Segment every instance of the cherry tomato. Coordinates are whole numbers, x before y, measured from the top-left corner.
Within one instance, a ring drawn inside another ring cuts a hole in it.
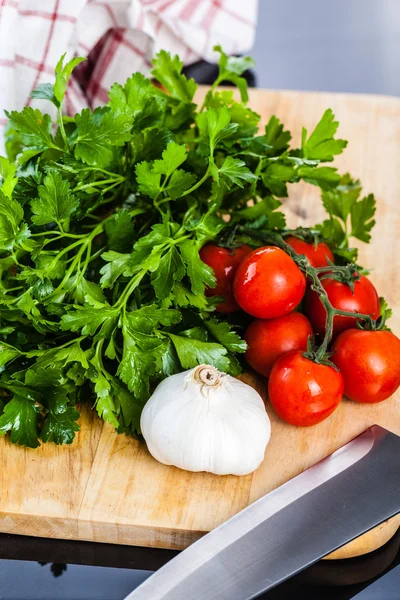
[[[400,340],[392,333],[388,331],[371,331],[356,329],[348,329],[339,335],[332,347],[333,354],[331,359],[340,370],[343,376],[345,388],[345,395],[352,400],[363,403],[371,403],[380,402],[388,398],[396,391],[400,384]]]
[[[237,269],[233,285],[234,297],[241,308],[250,315],[261,319],[280,317],[292,311],[301,301],[305,293],[306,283],[305,277],[293,260],[282,249],[272,246],[267,246],[254,250],[246,256]]]
[[[375,288],[368,278],[362,275],[359,280],[354,283],[354,291],[353,293],[349,285],[329,278],[323,279],[321,282],[333,307],[344,311],[357,312],[370,315],[373,319],[377,319],[380,314],[379,298]],[[326,311],[321,302],[318,295],[315,291],[309,290],[306,295],[305,302],[305,312],[310,320],[315,332],[323,335],[325,332]],[[339,316],[336,315],[333,320],[333,338],[337,337],[342,331],[352,328],[356,326],[357,319],[351,317]]]
[[[297,312],[293,312],[286,315],[273,319],[264,320],[258,319],[254,320],[249,326],[244,336],[248,346],[245,357],[250,366],[256,371],[267,377],[269,374],[274,364],[281,355],[292,350],[306,350],[307,346],[308,337],[312,335],[312,328],[310,322],[303,314]]]
[[[206,289],[206,296],[210,297],[217,296],[222,296],[226,299],[216,307],[216,310],[222,313],[231,313],[240,309],[234,298],[232,290],[233,278],[240,263],[245,256],[252,251],[252,247],[245,245],[241,246],[232,251],[213,244],[208,244],[201,248],[199,253],[201,260],[213,269],[216,277],[216,287]]]
[[[334,257],[332,252],[325,242],[321,242],[317,244],[309,243],[293,236],[290,236],[285,238],[285,242],[291,246],[295,251],[296,253],[304,255],[307,257],[311,265],[315,268],[329,266],[328,259],[333,263],[334,261]]]
[[[342,374],[332,367],[316,363],[304,357],[302,351],[292,351],[280,357],[272,369],[269,380],[268,391],[271,403],[277,414],[286,422],[297,426],[309,426],[317,424],[327,418],[337,407],[342,399],[344,386]]]

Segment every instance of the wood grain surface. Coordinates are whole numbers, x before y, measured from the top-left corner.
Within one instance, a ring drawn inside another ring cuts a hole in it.
[[[203,473],[194,474],[159,464],[148,454],[145,445],[125,436],[117,435],[111,426],[105,425],[91,412],[84,410],[80,420],[81,430],[72,446],[58,447],[49,443],[36,450],[22,449],[12,445],[4,438],[0,440],[0,532],[69,539],[78,539],[167,548],[182,549],[257,499],[332,452],[375,422],[400,435],[400,394],[378,405],[360,405],[344,400],[337,411],[323,423],[308,429],[294,428],[280,421],[268,406],[273,433],[263,464],[254,474],[240,478],[232,476],[219,477]],[[377,221],[372,244],[360,246],[360,263],[372,268],[371,279],[393,308],[392,330],[400,332],[400,100],[388,97],[253,90],[250,95],[252,108],[261,114],[265,123],[271,114],[277,115],[294,134],[294,144],[299,143],[302,124],[311,130],[326,108],[331,107],[340,122],[339,136],[351,141],[348,147],[335,163],[342,172],[349,171],[363,182],[365,192],[374,192],[378,202]],[[324,217],[317,188],[306,184],[291,185],[285,208],[290,226],[313,224]],[[382,525],[335,553],[334,558],[358,555],[377,548],[388,540],[400,523],[398,519]]]

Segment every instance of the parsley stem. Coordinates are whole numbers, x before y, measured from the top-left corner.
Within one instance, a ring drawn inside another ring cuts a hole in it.
[[[87,269],[90,261],[91,253],[91,241],[87,244],[86,249],[86,257],[82,267],[80,270],[80,273],[78,277],[78,282],[80,282],[86,272]]]
[[[58,119],[59,129],[66,148],[68,149],[69,145],[64,126],[62,112],[62,107],[61,103],[58,109]]]
[[[18,287],[10,288],[6,288],[2,290],[2,293],[6,294],[10,292],[16,291],[20,289],[23,289],[23,286],[16,286]]]
[[[13,259],[15,264],[19,266],[21,266],[21,264],[20,264],[16,255],[14,251],[13,252],[12,250],[11,255]]]
[[[89,262],[90,263],[100,256],[107,248],[106,246],[102,246],[98,251],[91,255]]]
[[[140,283],[147,271],[146,269],[143,269],[137,273],[130,282],[125,288],[120,297],[118,301],[114,306],[114,308],[119,309],[126,306],[129,297],[134,290]]]
[[[73,234],[65,232],[62,229],[61,231],[57,230],[58,231],[50,231],[37,233],[33,233],[30,237],[41,237],[45,236],[46,237],[50,235],[57,236],[50,239],[44,240],[44,246],[52,242],[60,240],[64,237],[72,239],[80,239],[84,238],[88,234]]]
[[[115,185],[121,183],[125,180],[125,176],[117,176],[117,177],[106,179],[99,180],[94,182],[82,185],[77,185],[73,190],[73,192],[75,192],[90,188],[95,187],[101,186],[105,184],[112,183],[113,185],[105,190],[103,191],[106,191]]]
[[[205,109],[208,98],[212,96],[212,94],[217,86],[220,84],[223,79],[219,76],[213,83],[205,96],[203,103],[199,111],[201,113]]]
[[[125,178],[121,175],[117,174],[106,170],[99,167],[94,167],[86,166],[82,168],[80,168],[80,170],[85,171],[91,171],[100,172],[115,178],[116,177],[123,177],[124,180]]]
[[[46,231],[48,232],[33,233],[32,232],[30,237],[36,237],[52,235],[58,235],[61,233],[58,231]]]
[[[90,234],[86,234],[85,236],[64,249],[56,255],[48,267],[50,271],[56,264],[60,257],[67,253],[74,248],[82,244],[82,246],[72,261],[61,282],[60,283],[47,298],[48,299],[61,289],[69,279],[77,265],[80,264],[81,258],[88,246],[91,246],[92,240],[103,230],[105,223],[114,215],[110,215],[92,230]],[[83,276],[82,272],[80,270],[78,283]]]
[[[69,346],[75,343],[79,343],[83,340],[86,339],[86,336],[79,336],[78,338],[74,338],[59,346],[57,346],[57,349],[61,349]]]
[[[201,179],[195,184],[181,195],[181,197],[183,197],[190,194],[202,185],[210,175],[210,168],[209,165],[205,173]]]

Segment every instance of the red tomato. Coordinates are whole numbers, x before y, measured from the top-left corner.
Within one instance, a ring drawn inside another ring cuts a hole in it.
[[[206,296],[210,297],[217,296],[222,296],[226,299],[216,307],[216,310],[223,313],[230,313],[239,310],[239,306],[234,299],[232,290],[233,278],[240,263],[245,256],[252,251],[252,247],[245,245],[240,246],[233,251],[213,244],[208,244],[201,248],[199,253],[201,260],[213,269],[216,277],[216,287],[206,289]]]
[[[379,298],[375,288],[371,282],[365,276],[361,276],[359,280],[354,283],[354,294],[348,285],[332,279],[323,279],[321,283],[324,288],[333,307],[342,310],[351,312],[356,311],[361,313],[370,315],[373,319],[377,319],[380,314]],[[305,312],[310,320],[315,332],[323,335],[325,332],[326,311],[321,302],[318,295],[315,291],[309,290],[306,295],[305,304]],[[357,321],[355,318],[342,316],[335,316],[333,322],[333,339],[343,331],[355,327]]]
[[[307,257],[311,265],[315,268],[329,266],[328,259],[333,263],[334,261],[334,257],[332,252],[325,242],[321,242],[317,244],[309,243],[293,236],[290,236],[285,238],[285,242],[291,246],[295,251],[296,253],[304,255]]]
[[[308,338],[313,333],[311,325],[309,321],[303,314],[297,312],[293,312],[286,315],[274,319],[264,320],[256,319],[249,326],[244,336],[248,346],[245,357],[250,366],[256,371],[267,377],[269,374],[274,364],[281,355],[292,350],[306,350]]]
[[[344,386],[342,375],[332,367],[316,363],[304,357],[302,351],[292,351],[280,357],[272,369],[269,380],[268,391],[271,403],[277,414],[286,422],[297,426],[309,426],[317,424],[327,418],[337,407],[342,399]]]
[[[261,319],[280,317],[292,311],[301,301],[305,293],[306,283],[305,277],[293,260],[282,250],[273,246],[267,246],[255,250],[246,256],[239,266],[234,279],[233,290],[236,301],[243,310],[253,316]]]
[[[400,385],[400,340],[392,333],[388,331],[371,331],[356,329],[348,329],[339,335],[332,347],[333,354],[331,359],[340,370],[343,376],[345,388],[345,394],[348,398],[357,402],[372,403],[383,401],[392,395]]]

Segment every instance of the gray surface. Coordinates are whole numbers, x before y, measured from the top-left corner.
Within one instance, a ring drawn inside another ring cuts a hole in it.
[[[67,569],[61,576],[56,578],[51,574],[49,565],[42,566],[37,563],[21,561],[9,561],[1,560],[0,565],[0,600],[60,600],[120,600],[136,586],[140,584],[149,576],[150,572],[136,570],[109,568],[96,568],[79,565],[68,565]]]
[[[332,91],[366,93],[376,93],[400,96],[400,0],[278,0],[259,0],[259,14],[255,46],[251,53],[257,62],[258,86],[267,88]]]

